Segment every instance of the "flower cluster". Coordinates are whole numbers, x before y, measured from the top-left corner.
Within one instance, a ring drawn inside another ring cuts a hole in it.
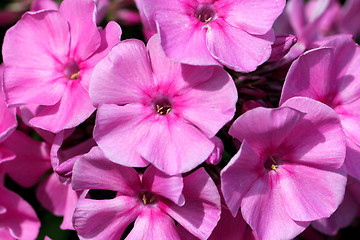
[[[0,239],[60,239],[61,231],[53,233],[47,231],[45,216],[50,213],[62,217],[61,230],[71,230],[66,238],[75,237],[82,240],[199,239],[231,239],[272,240],[292,239],[300,235],[304,239],[321,239],[325,235],[341,235],[340,229],[349,226],[360,212],[360,78],[360,47],[356,42],[360,37],[360,6],[359,1],[317,0],[139,0],[131,1],[87,0],[65,0],[58,2],[51,0],[29,0],[16,2],[20,7],[4,22],[1,16],[7,16],[9,7],[0,13],[0,25],[10,24],[22,14],[21,18],[6,31],[3,41],[0,75],[3,96],[0,102]]]

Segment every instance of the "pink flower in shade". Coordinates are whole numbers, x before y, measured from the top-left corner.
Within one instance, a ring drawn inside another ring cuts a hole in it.
[[[195,0],[176,0],[172,1],[164,0],[142,0],[141,6],[144,11],[144,15],[149,19],[147,22],[150,26],[151,30],[160,34],[161,44],[167,56],[176,61],[188,64],[199,65],[217,65],[221,64],[236,71],[249,72],[254,70],[268,59],[271,53],[271,46],[275,39],[272,27],[275,20],[281,13],[285,5],[285,0]]]
[[[360,182],[350,177],[349,176],[344,198],[338,209],[328,218],[325,218],[317,220],[312,223],[312,227],[321,232],[327,235],[335,236],[338,233],[339,229],[344,228],[349,226],[358,215],[360,211]]]
[[[360,179],[360,127],[359,123],[360,117],[360,70],[358,66],[360,61],[360,47],[348,36],[337,36],[321,47],[307,52],[301,56],[293,63],[286,77],[281,97],[280,103],[284,102],[288,99],[294,96],[303,96],[311,98],[324,103],[333,108],[340,118],[342,126],[346,136],[347,146],[347,150],[345,162],[345,166],[349,174]]]
[[[200,239],[207,239],[218,222],[220,215],[220,197],[215,185],[207,173],[202,168],[183,178],[179,175],[169,176],[150,166],[141,177],[134,169],[122,166],[107,160],[99,148],[95,147],[86,155],[80,158],[74,165],[72,182],[74,190],[96,189],[113,190],[118,192],[117,198],[105,200],[97,200],[80,198],[73,217],[74,226],[81,239],[119,239],[129,224],[135,221],[134,226],[126,239],[180,239],[176,231],[175,221]]]
[[[49,10],[25,13],[22,18],[17,24],[7,31],[3,46],[3,57],[6,68],[4,75],[3,85],[6,101],[10,107],[37,105],[36,115],[28,122],[33,126],[45,129],[52,132],[58,132],[64,129],[75,127],[89,117],[95,109],[91,103],[88,92],[88,87],[91,73],[95,64],[105,56],[113,45],[119,41],[121,30],[116,23],[110,22],[104,30],[99,30],[94,21],[94,13],[95,5],[93,0],[64,0],[61,5],[59,11]]]
[[[79,135],[84,134],[81,129],[75,128],[77,129],[69,129],[59,132],[55,137],[52,145],[50,154],[51,156],[51,164],[53,168],[56,175],[58,175],[60,182],[70,184],[71,180],[72,171],[75,161],[83,155],[89,152],[92,147],[96,146],[95,140],[91,137],[86,139],[79,139]]]
[[[59,228],[64,229],[69,229],[73,230],[72,217],[77,203],[80,196],[82,192],[73,190],[71,184],[64,184],[60,182],[58,177],[54,172],[40,183],[36,191],[36,196],[41,205],[51,212],[57,216],[63,216],[63,221]]]
[[[239,214],[234,218],[226,205],[222,203],[221,210],[221,216],[219,221],[217,225],[208,239],[209,240],[237,240],[235,239],[244,240],[256,240],[258,239],[255,235],[253,231],[244,220],[241,214]],[[177,227],[178,232],[182,239],[191,240],[197,240],[199,239],[187,231],[180,224]]]
[[[38,234],[40,226],[40,222],[35,212],[31,206],[17,194],[9,190],[3,186],[4,182],[4,174],[3,163],[6,161],[13,161],[6,159],[2,158],[0,161],[0,235],[1,239],[8,240],[22,239],[27,240],[31,240],[36,238]]]
[[[291,239],[304,230],[314,220],[330,216],[337,208],[343,199],[346,183],[346,175],[341,168],[345,155],[345,139],[340,122],[336,114],[329,106],[308,98],[299,97],[290,99],[277,109],[271,109],[260,107],[250,110],[239,117],[231,126],[229,134],[242,142],[241,148],[221,172],[222,190],[226,202],[234,217],[241,205],[241,212],[245,220],[252,228],[260,239]]]
[[[94,105],[98,107],[94,132],[94,139],[110,160],[129,167],[144,167],[151,163],[164,172],[171,175],[186,172],[191,170],[206,160],[214,149],[214,143],[210,140],[234,115],[237,96],[235,84],[229,75],[221,68],[217,66],[209,66],[205,67],[185,65],[174,62],[165,56],[161,48],[158,36],[154,36],[149,40],[147,49],[141,41],[135,40],[127,40],[116,45],[104,59],[95,67],[90,84],[90,95]]]
[[[336,0],[312,0],[308,1],[300,0],[289,0],[284,11],[276,21],[274,25],[275,33],[278,34],[294,34],[297,38],[297,42],[286,57],[291,62],[307,49],[314,48],[313,43],[324,38],[334,31],[335,23],[337,20],[338,13],[340,9],[340,3]]]
[[[14,160],[3,163],[4,168],[6,173],[16,182],[23,187],[31,187],[35,185],[45,173],[51,169],[50,159],[49,152],[49,145],[44,142],[35,141],[30,137],[22,132],[17,130],[4,141],[0,143],[0,147],[8,150],[15,154]]]
[[[0,186],[0,233],[1,239],[27,239],[31,240],[36,238],[38,234],[40,226],[40,222],[30,204],[29,204],[18,195],[2,186]]]

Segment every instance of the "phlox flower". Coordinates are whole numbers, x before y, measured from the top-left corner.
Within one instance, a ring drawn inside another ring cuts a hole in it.
[[[312,0],[308,1],[300,0],[289,0],[284,11],[276,21],[274,26],[276,34],[287,34],[292,33],[297,37],[298,41],[290,52],[287,57],[290,60],[297,58],[304,50],[312,48],[314,42],[320,40],[329,35],[337,29],[334,28],[337,20],[340,9],[340,3],[336,0]]]
[[[127,40],[116,45],[104,59],[95,67],[90,84],[90,96],[94,105],[98,107],[94,132],[94,139],[110,160],[129,167],[144,167],[151,163],[160,170],[170,175],[186,172],[191,170],[206,160],[214,149],[214,143],[210,140],[234,115],[237,98],[236,86],[230,76],[221,68],[217,66],[193,66],[176,63],[166,57],[160,45],[159,39],[157,35],[150,39],[146,48],[142,42],[137,40]]]
[[[58,10],[46,10],[35,12],[26,12],[18,23],[7,31],[3,45],[3,56],[5,67],[3,86],[6,102],[10,107],[23,106],[37,106],[35,116],[29,120],[29,124],[55,133],[65,129],[75,127],[88,118],[95,109],[91,103],[88,92],[88,87],[91,73],[95,64],[105,56],[113,45],[119,41],[121,30],[116,23],[110,22],[104,30],[99,30],[94,21],[95,3],[91,0],[64,0]]]
[[[259,239],[292,239],[305,229],[314,220],[330,216],[337,208],[343,199],[347,178],[341,167],[344,161],[345,153],[345,139],[340,122],[336,114],[329,106],[308,98],[298,97],[290,99],[277,109],[271,109],[260,107],[248,111],[242,115],[234,122],[229,131],[231,135],[242,142],[241,148],[221,172],[222,190],[226,202],[233,215],[237,214],[239,207],[245,220],[252,228]]]
[[[280,101],[282,103],[294,96],[303,96],[311,98],[324,103],[333,108],[340,118],[342,126],[346,136],[347,146],[347,150],[345,164],[346,169],[350,175],[360,179],[360,166],[359,162],[360,154],[360,127],[359,123],[360,115],[360,70],[358,66],[360,59],[360,47],[352,40],[350,36],[343,36],[341,35],[334,38],[321,47],[307,52],[302,55],[292,64],[286,77]]]
[[[199,65],[217,65],[221,64],[236,71],[249,72],[254,70],[268,59],[271,53],[271,46],[274,41],[274,34],[272,27],[275,20],[281,13],[285,5],[285,0],[245,0],[241,1],[235,0],[175,0],[171,1],[165,0],[138,0],[136,1],[140,11],[145,11],[141,15],[146,18],[144,25],[150,27],[150,31],[159,32],[162,47],[168,57],[176,61],[188,64]]]
[[[73,173],[72,182],[74,190],[97,189],[111,190],[119,192],[114,199],[98,200],[80,198],[73,216],[74,227],[81,239],[120,239],[124,231],[130,223],[135,221],[134,226],[126,239],[180,239],[176,231],[175,221],[197,237],[201,239],[207,239],[218,222],[220,215],[220,197],[215,185],[204,169],[200,169],[183,178],[179,175],[168,176],[151,166],[141,176],[132,168],[125,167],[107,160],[99,148],[95,147],[88,154],[83,156],[75,163]]]

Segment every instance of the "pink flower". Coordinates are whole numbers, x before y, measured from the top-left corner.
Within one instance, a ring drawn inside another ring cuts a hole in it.
[[[245,220],[252,228],[260,239],[292,239],[301,232],[314,220],[330,216],[337,208],[343,199],[346,183],[346,175],[340,168],[343,163],[345,155],[345,138],[338,117],[332,109],[325,105],[312,99],[298,97],[290,99],[277,109],[270,109],[259,107],[248,111],[239,117],[231,127],[229,133],[234,137],[242,142],[240,150],[231,160],[221,173],[222,187],[224,198],[232,214],[236,215],[240,206],[242,214]]]
[[[99,31],[94,21],[95,3],[90,0],[85,1],[79,0],[64,0],[61,5],[59,11],[53,10],[47,10],[35,12],[27,12],[17,24],[7,31],[3,46],[3,57],[6,68],[4,75],[3,85],[6,101],[10,107],[38,105],[35,116],[29,121],[30,125],[48,130],[52,132],[58,132],[64,129],[75,127],[89,117],[95,109],[91,103],[88,92],[88,85],[93,68],[97,62],[105,56],[113,45],[119,41],[121,30],[116,23],[110,22],[103,31]]]
[[[268,59],[271,53],[271,46],[274,41],[274,34],[272,28],[273,23],[282,11],[285,5],[285,0],[245,0],[241,1],[233,0],[187,0],[183,1],[179,0],[170,1],[166,0],[143,0],[138,5],[148,19],[145,24],[150,26],[151,30],[160,34],[161,44],[167,56],[176,61],[188,64],[199,65],[217,65],[222,64],[229,68],[243,72],[249,72],[254,70]]]
[[[108,56],[95,67],[90,84],[90,95],[94,105],[98,107],[94,132],[94,139],[110,160],[126,166],[137,167],[144,167],[151,163],[164,172],[171,175],[186,172],[191,170],[206,160],[214,149],[214,144],[210,139],[233,117],[237,98],[236,86],[230,76],[221,68],[217,66],[210,66],[204,67],[184,65],[174,62],[166,57],[161,48],[158,36],[154,36],[149,41],[147,49],[141,41],[135,40],[127,40],[120,43],[111,50]]]
[[[214,183],[202,168],[182,179],[181,175],[169,176],[150,166],[141,177],[134,169],[122,166],[107,160],[100,149],[96,147],[76,162],[74,167],[72,183],[75,190],[94,189],[114,190],[118,192],[117,198],[104,200],[97,200],[80,198],[73,217],[74,226],[78,233],[80,239],[119,239],[129,224],[135,221],[134,226],[126,239],[180,239],[177,233],[174,220],[200,239],[207,239],[216,225],[220,215],[220,196]]]
[[[358,66],[360,59],[360,47],[348,36],[337,36],[321,47],[307,52],[301,56],[292,65],[287,75],[284,85],[280,102],[281,103],[294,96],[302,96],[309,97],[326,104],[333,108],[340,118],[342,126],[346,136],[347,148],[345,163],[346,168],[349,174],[360,179],[360,166],[359,162],[360,154],[360,127],[359,123],[360,101],[360,70]]]

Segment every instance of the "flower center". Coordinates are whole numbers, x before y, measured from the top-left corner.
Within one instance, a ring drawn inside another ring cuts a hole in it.
[[[80,70],[78,65],[75,61],[71,61],[65,65],[64,72],[65,76],[72,80],[75,80],[79,78]]]
[[[269,171],[273,170],[277,172],[278,172],[277,170],[278,164],[279,166],[279,161],[274,158],[274,157],[270,155],[266,160],[264,164],[264,168],[268,170]]]
[[[198,20],[205,23],[208,23],[214,20],[215,20],[216,16],[216,10],[214,6],[209,4],[200,4],[197,8],[195,12],[195,15]]]
[[[155,101],[154,102],[153,107],[156,112],[160,115],[167,115],[171,112],[172,108],[172,106],[168,98],[163,97],[163,98],[158,99]]]
[[[139,197],[141,201],[142,201],[144,205],[148,205],[157,203],[158,199],[156,195],[150,192],[146,191],[142,192],[140,192]]]

